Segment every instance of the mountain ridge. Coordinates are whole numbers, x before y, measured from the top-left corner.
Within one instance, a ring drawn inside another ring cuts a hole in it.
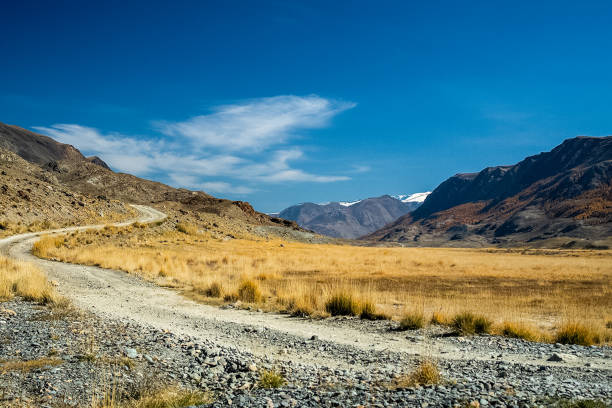
[[[514,165],[488,167],[477,173],[456,174],[439,185],[418,209],[364,238],[370,240],[436,245],[453,242],[480,246],[494,244],[513,245],[523,242],[532,243],[566,236],[579,243],[591,239],[606,239],[611,235],[612,201],[610,186],[612,178],[612,136],[600,137],[586,137],[582,136],[566,140],[550,151],[527,157]]]
[[[288,228],[295,230],[301,229],[294,223],[256,212],[248,202],[234,201],[213,197],[204,192],[171,187],[162,183],[141,178],[130,174],[115,172],[98,156],[86,157],[74,146],[61,143],[49,137],[12,125],[0,123],[0,150],[16,155],[25,162],[12,160],[12,166],[17,166],[34,174],[34,178],[44,181],[51,180],[64,191],[74,192],[85,197],[111,199],[128,203],[161,205],[181,214],[190,212],[197,218],[197,213],[208,213],[220,217],[254,224]],[[29,181],[30,184],[42,189],[43,183]]]
[[[298,225],[321,234],[341,238],[356,238],[369,233],[391,222],[404,214],[417,208],[420,202],[416,201],[407,201],[403,202],[398,198],[388,195],[353,201],[345,201],[320,204],[308,202],[295,205],[283,210],[277,215],[281,218],[295,221]]]

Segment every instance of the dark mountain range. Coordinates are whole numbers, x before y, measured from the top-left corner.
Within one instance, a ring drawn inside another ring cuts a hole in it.
[[[452,243],[458,245],[533,245],[598,246],[594,241],[609,239],[612,235],[612,137],[579,137],[567,140],[549,152],[528,157],[516,165],[487,168],[478,173],[455,175],[438,186],[418,209],[366,237],[371,240],[394,241],[423,245],[439,245]]]
[[[404,201],[388,195],[352,202],[335,202],[324,204],[304,203],[287,208],[279,213],[280,218],[294,221],[303,227],[328,236],[343,238],[356,238],[372,232],[414,209],[420,205],[419,201]]]

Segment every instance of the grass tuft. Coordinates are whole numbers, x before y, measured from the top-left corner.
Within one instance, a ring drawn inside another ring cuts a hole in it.
[[[196,235],[198,230],[197,226],[191,224],[183,223],[178,223],[176,226],[177,231],[189,235]]]
[[[442,377],[437,365],[435,362],[429,359],[423,359],[418,365],[415,370],[408,374],[397,378],[391,385],[391,389],[415,387],[438,384],[442,381]]]
[[[523,339],[529,341],[539,341],[543,336],[533,328],[524,323],[505,321],[501,328],[500,333],[504,336],[512,338],[518,338]]]
[[[262,298],[261,292],[257,283],[251,280],[246,280],[241,283],[238,289],[237,295],[238,299],[244,302],[252,303],[259,302]]]
[[[268,370],[262,372],[260,377],[258,381],[258,387],[268,389],[279,388],[285,385],[286,381],[284,377],[279,373],[273,370]]]
[[[573,344],[585,346],[590,346],[599,343],[601,340],[600,334],[591,328],[576,322],[570,322],[562,325],[555,334],[554,342],[565,344]]]
[[[17,371],[22,372],[28,372],[32,370],[50,366],[56,366],[62,364],[63,360],[56,358],[50,357],[52,358],[42,358],[31,360],[12,360],[0,362],[0,373],[5,374],[5,373]]]
[[[474,314],[470,312],[463,312],[454,316],[452,323],[452,327],[461,335],[469,335],[487,333],[491,333],[492,322],[487,318],[483,316]]]
[[[374,303],[370,301],[366,301],[361,304],[361,311],[359,315],[361,319],[370,320],[388,320],[390,317],[382,313],[377,312],[376,307]]]
[[[441,312],[439,311],[434,311],[432,314],[431,323],[437,325],[447,325],[449,324],[449,320],[447,316]]]
[[[325,305],[325,310],[333,316],[355,316],[359,315],[361,311],[358,302],[354,299],[352,295],[348,293],[337,293],[328,300]]]
[[[418,329],[423,328],[425,323],[425,319],[423,313],[414,311],[415,312],[409,312],[405,314],[400,321],[399,330],[414,330]]]
[[[102,401],[92,404],[92,408],[183,408],[193,406],[206,405],[211,404],[214,400],[211,393],[192,390],[188,390],[176,387],[167,387],[165,388],[155,389],[148,391],[144,391],[136,398],[131,398],[121,401],[119,400],[117,390],[111,389],[107,391]]]
[[[606,408],[610,406],[604,402],[600,400],[593,400],[589,399],[579,400],[558,399],[549,401],[549,405],[552,407],[561,408]]]
[[[223,293],[223,288],[221,284],[217,282],[213,282],[205,291],[205,295],[209,297],[220,298],[222,297]]]
[[[16,296],[20,296],[26,300],[37,302],[41,304],[62,307],[68,305],[68,301],[64,298],[57,294],[53,287],[47,280],[45,274],[33,265],[23,262],[16,262],[0,256],[0,300],[9,300]]]

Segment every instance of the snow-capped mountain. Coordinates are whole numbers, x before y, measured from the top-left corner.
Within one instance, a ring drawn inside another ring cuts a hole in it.
[[[394,196],[386,195],[378,197],[352,201],[342,201],[317,204],[313,203],[304,203],[290,207],[280,212],[278,216],[285,219],[295,221],[303,227],[325,235],[346,238],[356,238],[372,232],[395,220],[405,214],[417,208],[426,198],[429,192],[406,195],[400,195]]]
[[[422,193],[404,194],[392,195],[391,197],[395,198],[399,200],[404,203],[423,203],[427,197],[431,192],[420,192]],[[355,204],[362,202],[364,200],[358,200],[354,201],[340,201],[336,203],[342,206],[349,207]],[[328,205],[334,202],[326,202],[319,205]]]
[[[392,196],[405,203],[413,202],[416,203],[423,203],[427,197],[427,196],[432,193],[428,191],[428,192],[415,193],[408,195],[402,195],[404,194],[397,195]]]

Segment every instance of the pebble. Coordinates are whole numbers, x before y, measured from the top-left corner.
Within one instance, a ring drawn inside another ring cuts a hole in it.
[[[456,407],[509,407],[545,406],[546,399],[553,397],[601,399],[611,404],[612,386],[612,368],[584,367],[592,358],[612,358],[611,347],[587,347],[531,343],[520,340],[492,336],[482,337],[448,338],[432,340],[422,331],[413,336],[421,341],[438,341],[456,355],[466,350],[482,351],[483,356],[495,355],[496,359],[476,360],[439,357],[437,363],[445,381],[442,385],[411,388],[388,387],[394,379],[412,370],[420,356],[383,350],[366,352],[355,346],[332,343],[313,336],[301,338],[270,330],[217,321],[213,333],[224,332],[224,340],[192,338],[125,321],[107,320],[88,314],[63,320],[39,319],[38,315],[49,312],[31,303],[14,300],[3,304],[4,308],[16,311],[15,315],[3,316],[4,324],[0,325],[0,338],[11,338],[10,343],[0,343],[0,360],[14,358],[31,359],[45,357],[55,349],[62,365],[3,376],[0,393],[5,398],[28,397],[37,399],[40,392],[51,399],[44,403],[53,406],[64,404],[69,395],[71,404],[89,406],[101,372],[115,373],[118,386],[128,390],[142,382],[177,383],[184,387],[212,391],[216,397],[211,407],[359,407]],[[264,389],[257,387],[261,371],[272,369],[282,374],[288,383],[279,389]],[[388,322],[363,322],[357,319],[335,319],[333,324],[353,326],[388,334]],[[262,344],[272,345],[267,355],[257,355],[237,346],[246,332]],[[306,364],[286,355],[292,353],[314,356],[316,363]],[[112,366],[104,361],[114,361],[123,355],[129,358],[133,366]],[[581,368],[569,367],[559,363],[579,358],[584,362]],[[87,360],[89,343],[94,345],[96,361]],[[523,358],[518,362],[499,360],[499,350],[504,350],[502,358]],[[553,364],[544,361],[556,355],[562,359]],[[338,363],[331,366],[323,362],[327,360]]]

